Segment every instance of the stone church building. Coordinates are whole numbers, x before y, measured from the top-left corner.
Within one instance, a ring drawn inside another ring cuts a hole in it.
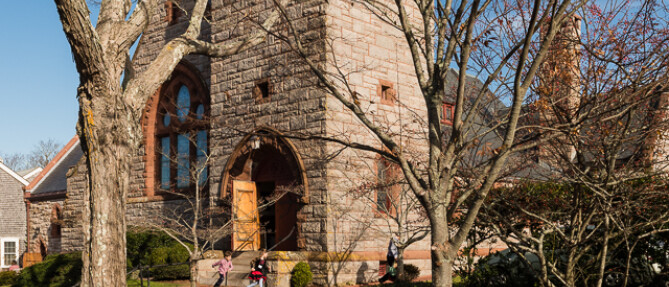
[[[220,249],[242,251],[275,246],[276,258],[288,262],[309,261],[319,284],[363,283],[378,279],[385,260],[390,233],[388,226],[391,201],[400,189],[396,184],[360,196],[361,187],[400,176],[387,169],[388,163],[373,154],[345,148],[338,143],[307,139],[315,137],[331,137],[345,141],[357,141],[379,148],[383,147],[341,103],[321,89],[317,78],[293,51],[273,35],[256,47],[227,58],[187,56],[160,89],[149,99],[141,122],[145,135],[144,149],[138,152],[133,170],[132,189],[127,200],[127,223],[131,225],[164,212],[173,202],[172,192],[190,192],[198,179],[189,178],[188,170],[202,161],[207,163],[202,182],[219,205],[229,201],[234,222],[232,235],[222,241]],[[418,159],[425,150],[418,138],[400,138],[404,130],[422,131],[417,118],[426,117],[410,54],[403,36],[360,4],[349,1],[290,1],[287,9],[314,59],[333,72],[340,68],[365,109],[371,111],[372,119],[382,127],[397,133],[399,139]],[[82,245],[81,218],[85,173],[80,145],[76,136],[26,190],[29,221],[28,247],[30,252],[43,254],[80,250]],[[242,1],[212,0],[201,37],[216,43],[233,43],[258,28],[250,19],[261,22],[274,10],[271,1]],[[168,41],[185,30],[187,18],[182,9],[189,10],[193,1],[183,0],[177,3],[165,2],[161,13],[152,15],[150,25],[139,41],[133,60],[137,70],[144,70]],[[405,255],[405,262],[419,266],[422,275],[430,275],[429,237],[410,246]],[[261,212],[257,208],[260,200],[284,189],[299,190],[299,194],[289,193]],[[281,274],[290,272],[290,266],[276,271]],[[453,108],[445,104],[445,115]],[[276,29],[285,29],[280,22]]]

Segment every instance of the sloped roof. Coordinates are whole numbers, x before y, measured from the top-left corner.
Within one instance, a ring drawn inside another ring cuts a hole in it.
[[[16,172],[22,177],[30,182],[43,170],[41,167],[37,167],[33,168],[20,171]]]
[[[64,147],[47,165],[25,189],[28,192],[32,195],[44,194],[58,192],[62,192],[67,190],[67,173],[70,167],[76,165],[83,155],[78,137],[74,136]]]
[[[5,172],[21,183],[24,186],[29,184],[29,182],[24,178],[16,172],[11,169],[4,164],[5,163],[0,162],[0,170],[1,170]]]

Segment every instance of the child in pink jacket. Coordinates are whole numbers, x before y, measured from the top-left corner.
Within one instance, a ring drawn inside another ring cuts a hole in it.
[[[218,271],[220,275],[220,277],[214,286],[221,286],[221,285],[227,277],[227,273],[233,269],[233,265],[231,259],[232,252],[227,250],[224,254],[224,258],[219,261],[218,261],[211,266],[214,267],[219,266]]]

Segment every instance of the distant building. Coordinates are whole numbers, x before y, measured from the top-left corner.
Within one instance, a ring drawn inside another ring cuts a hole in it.
[[[86,176],[70,169],[76,167],[83,155],[78,138],[74,136],[64,147],[31,182],[24,188],[25,192],[28,231],[27,235],[28,251],[33,262],[49,254],[80,250],[83,243],[83,237],[81,227],[81,215],[83,205],[80,200],[83,193],[73,191],[83,189],[68,182]],[[68,188],[74,192],[68,193]],[[65,220],[66,215],[69,220]],[[76,212],[72,214],[67,212]]]
[[[29,182],[42,168],[36,168],[18,172],[14,171],[4,164],[0,158],[0,270],[8,268],[14,260],[19,264],[27,246],[26,241],[26,233],[27,231],[25,205],[23,197],[23,189]]]

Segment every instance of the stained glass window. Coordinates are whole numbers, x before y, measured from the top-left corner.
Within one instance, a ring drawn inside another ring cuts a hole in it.
[[[170,189],[170,180],[171,176],[170,171],[170,158],[169,160],[170,152],[170,137],[162,137],[161,140],[161,146],[162,146],[160,158],[161,158],[160,166],[161,168],[160,180],[162,189]]]
[[[180,188],[184,188],[189,187],[190,183],[190,141],[187,135],[179,134],[177,137],[177,187]]]
[[[163,118],[163,125],[166,127],[168,127],[170,124],[171,119],[170,115],[166,113]]]
[[[198,85],[201,81],[182,69],[180,73],[175,72],[171,79],[162,87],[156,121],[155,179],[156,185],[160,190],[174,192],[186,192],[194,188],[196,182],[205,185],[208,171],[205,167],[198,179],[194,178],[200,165],[199,163],[206,161],[208,150],[208,108],[209,100],[205,93],[204,87]]]
[[[201,120],[202,118],[203,120],[204,112],[205,112],[204,105],[201,104],[197,106],[196,113],[196,118]]]
[[[196,156],[197,164],[196,166],[199,176],[198,184],[201,186],[204,185],[207,178],[207,152],[208,148],[207,143],[207,132],[203,130],[197,132],[196,139]]]
[[[188,116],[189,115],[191,98],[190,99],[190,94],[188,88],[185,86],[181,86],[178,93],[176,105],[177,105],[176,110],[177,117],[179,121],[184,122]]]

